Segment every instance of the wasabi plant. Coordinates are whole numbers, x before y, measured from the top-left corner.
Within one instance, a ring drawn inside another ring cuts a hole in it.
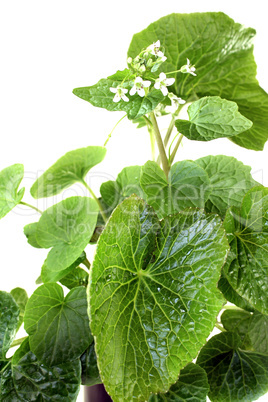
[[[102,182],[99,198],[88,185],[87,176],[91,168],[102,162],[106,153],[106,146],[90,146],[68,152],[42,174],[30,188],[33,199],[55,196],[76,182],[87,188],[88,196],[75,196],[67,198],[41,212],[40,219],[25,226],[24,233],[31,247],[49,249],[34,291],[30,298],[22,288],[0,293],[0,401],[75,401],[81,384],[89,386],[102,383],[114,402],[145,401],[206,401],[207,395],[211,401],[253,401],[268,392],[268,189],[253,179],[250,168],[233,157],[221,155],[206,155],[197,160],[174,161],[183,137],[196,141],[209,141],[224,137],[245,148],[261,152],[268,137],[268,96],[257,82],[252,40],[256,31],[240,25],[222,13],[169,14],[134,36],[128,49],[127,67],[90,86],[74,89],[74,94],[96,106],[112,111],[120,111],[139,128],[148,128],[152,149],[152,158],[142,166],[127,166],[119,173],[116,180]],[[24,189],[19,187],[23,177],[23,165],[15,164],[0,171],[0,219],[19,204],[28,205],[23,201]],[[159,120],[171,119],[166,134],[159,129]],[[28,335],[22,339],[16,339],[16,334],[22,323]],[[86,254],[89,248],[97,246],[93,261],[89,261]],[[20,345],[11,358],[6,356],[8,349]],[[181,119],[180,111],[187,108],[188,120]],[[209,337],[215,326],[220,334]]]

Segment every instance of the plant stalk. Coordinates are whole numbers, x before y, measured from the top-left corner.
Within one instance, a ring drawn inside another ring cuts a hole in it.
[[[164,173],[166,173],[165,174],[168,181],[169,169],[169,165],[165,149],[160,132],[156,119],[154,112],[151,112],[150,115],[151,120],[153,127],[155,137],[156,141],[158,147],[162,165]]]
[[[32,205],[22,201],[21,200],[19,204],[30,207],[32,209],[33,209],[39,213],[42,214],[42,211],[37,208],[38,207],[32,206]]]
[[[13,347],[20,345],[27,337],[27,336],[20,338],[13,341],[10,347],[12,348]]]
[[[183,134],[180,134],[179,138],[171,154],[170,159],[170,164],[171,166],[173,162],[175,157],[180,144],[183,138]]]
[[[87,189],[89,191],[93,198],[97,203],[99,207],[100,212],[105,223],[106,223],[108,219],[99,200],[96,196],[92,189],[89,186],[85,181],[85,180],[82,179],[81,182]]]

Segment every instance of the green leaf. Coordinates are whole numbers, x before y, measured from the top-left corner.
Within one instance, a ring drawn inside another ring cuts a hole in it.
[[[268,284],[267,280],[268,258],[268,189],[260,186],[252,189],[246,194],[242,202],[241,209],[238,214],[236,210],[230,209],[224,222],[224,225],[231,248],[232,258],[227,261],[223,268],[225,276],[232,287],[239,295],[249,302],[252,307],[265,314],[268,314]]]
[[[19,204],[22,199],[24,194],[25,188],[21,188],[18,192],[18,188],[24,175],[24,168],[22,164],[15,164],[4,169],[0,173],[0,219],[2,218],[9,212],[18,204]]]
[[[135,193],[139,198],[144,198],[143,190],[140,185],[140,179],[142,167],[140,166],[130,166],[123,169],[118,175],[116,181],[108,181],[101,184],[100,191],[101,195],[104,202],[110,207],[114,208],[127,197]]]
[[[82,286],[87,287],[88,283],[88,272],[87,272],[83,269],[79,267],[77,267],[74,269],[60,280],[60,283],[70,289],[80,286]]]
[[[89,298],[89,312],[92,332],[94,336],[99,368],[104,385],[114,401],[147,399],[151,393],[166,392],[177,379],[181,369],[194,358],[214,326],[217,314],[223,303],[217,288],[221,267],[227,255],[228,246],[221,224],[220,218],[215,215],[205,215],[202,211],[190,209],[174,216],[170,216],[159,222],[155,213],[142,199],[132,196],[121,203],[114,211],[98,242],[97,249],[90,273]]]
[[[91,146],[79,149],[68,152],[62,157],[39,177],[32,186],[30,191],[32,196],[35,198],[49,197],[58,194],[65,189],[69,187],[74,183],[83,181],[83,180],[90,169],[99,163],[104,159],[106,152],[106,148],[98,146]]]
[[[48,281],[57,281],[68,272],[67,267],[70,271],[73,263],[78,259],[90,240],[96,225],[98,210],[98,205],[94,200],[86,197],[79,197],[77,196],[68,198],[49,208],[43,213],[37,225],[36,236],[37,243],[43,248],[52,248],[49,252],[42,271],[42,279]]]
[[[36,235],[38,224],[38,222],[33,222],[35,223],[31,223],[24,226],[24,233],[27,238],[28,243],[33,247],[37,248],[41,248],[36,239]]]
[[[10,293],[14,299],[19,308],[19,321],[17,326],[17,330],[19,329],[23,322],[24,315],[25,309],[26,304],[28,300],[28,296],[26,291],[23,289],[18,287],[13,289],[12,289]]]
[[[184,161],[178,162],[172,165],[169,175],[168,182],[167,181],[164,173],[157,163],[149,161],[142,167],[141,185],[147,197],[147,201],[155,210],[159,218],[176,213],[187,207],[193,207],[204,208],[205,202],[207,201],[210,191],[210,182],[207,173],[193,161],[185,160]]]
[[[210,388],[209,397],[212,402],[232,402],[241,401],[250,402],[257,399],[268,391],[268,357],[259,353],[249,352],[240,349],[241,340],[238,334],[230,332],[224,332],[211,338],[201,350],[196,362],[206,371]]]
[[[208,141],[219,138],[226,137],[231,137],[247,130],[252,126],[252,122],[243,116],[238,111],[238,105],[234,102],[228,101],[217,96],[211,97],[204,97],[192,103],[188,108],[187,112],[189,116],[189,121],[179,119],[175,121],[175,125],[179,132],[191,140],[204,141]]]
[[[126,94],[130,101],[126,102],[122,99],[118,102],[113,101],[115,94],[110,91],[111,87],[115,88],[122,84],[123,79],[124,81],[123,87],[130,90],[133,85],[135,76],[131,75],[130,70],[126,69],[122,71],[117,71],[117,73],[104,79],[102,79],[96,84],[92,86],[73,89],[73,93],[77,96],[89,102],[94,106],[104,108],[110,111],[122,111],[126,112],[129,119],[131,120],[135,120],[144,115],[154,110],[156,107],[164,98],[161,91],[152,88],[146,96],[142,97],[137,94],[131,96]]]
[[[243,347],[247,346],[247,347],[256,352],[263,354],[268,355],[268,316],[260,313],[256,310],[253,314],[240,310],[225,310],[221,317],[221,320],[224,327],[227,331],[237,332],[242,338],[244,340]],[[245,346],[245,337],[247,343]]]
[[[187,57],[195,65],[197,76],[179,73],[173,74],[176,80],[171,89],[175,94],[188,101],[192,101],[205,96],[219,96],[224,99],[236,102],[240,113],[253,122],[253,126],[245,132],[230,139],[239,145],[251,149],[262,150],[268,136],[267,128],[268,122],[268,95],[259,86],[256,77],[256,65],[253,54],[253,38],[255,34],[255,29],[247,28],[235,22],[225,14],[221,13],[208,12],[206,13],[176,14],[170,14],[151,24],[144,30],[134,35],[128,51],[128,56],[134,58],[142,49],[159,40],[165,50],[166,62],[161,65],[160,69],[166,72],[178,70],[185,64]]]
[[[28,337],[21,345],[15,353],[12,360],[0,375],[1,379],[0,390],[0,397],[2,402],[9,402],[14,401],[18,402],[33,401],[61,401],[72,402],[76,400],[80,386],[80,382],[81,368],[79,359],[59,365],[55,365],[48,367],[38,361],[34,353],[30,350]]]
[[[185,368],[181,370],[180,374],[179,379],[174,385],[172,385],[168,392],[164,394],[152,395],[147,402],[206,402],[207,398],[206,397],[209,391],[209,387],[206,372],[199,366],[190,362]]]
[[[6,354],[16,335],[19,318],[20,311],[18,306],[13,297],[8,293],[0,290],[0,360],[5,360]]]
[[[229,206],[240,207],[243,198],[247,191],[258,184],[252,177],[250,173],[251,167],[245,165],[236,159],[236,158],[223,155],[218,155],[214,156],[210,155],[197,160],[194,162],[205,170],[209,177],[211,185],[211,192],[205,207],[206,211],[210,212],[214,212],[224,216]]]
[[[39,283],[48,283],[60,281],[65,277],[75,271],[75,270],[79,265],[81,263],[85,260],[87,254],[83,251],[79,257],[68,267],[66,269],[60,270],[52,270],[48,268],[46,262],[43,264],[41,272],[41,282]]]
[[[25,329],[29,335],[31,350],[41,362],[49,366],[61,364],[79,357],[93,340],[89,327],[89,322],[87,314],[87,308],[86,291],[84,287],[78,287],[71,290],[65,298],[61,286],[53,283],[54,284],[45,284],[38,287],[29,300],[27,304],[24,319]]]
[[[90,386],[102,383],[99,372],[97,364],[97,358],[95,353],[94,340],[87,349],[82,355],[80,359],[81,360],[82,370],[81,380],[83,385]]]

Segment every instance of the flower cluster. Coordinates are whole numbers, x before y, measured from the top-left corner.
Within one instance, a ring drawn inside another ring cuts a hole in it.
[[[144,80],[142,77],[147,72],[155,72],[163,62],[165,62],[167,58],[164,54],[164,52],[159,40],[156,41],[145,49],[141,51],[141,53],[133,59],[130,56],[127,61],[131,74],[135,76],[134,81],[127,81],[127,84],[132,85],[129,91],[130,96],[137,94],[142,97],[147,95],[152,82],[148,80]],[[185,101],[168,91],[167,87],[173,85],[175,81],[175,78],[167,78],[165,73],[161,72],[158,78],[154,79],[154,88],[161,91],[164,96],[169,96],[173,108],[181,104],[185,103]],[[115,94],[113,101],[118,102],[122,100],[128,103],[129,99],[126,95],[128,93],[128,89],[123,86],[124,81],[116,87],[111,87],[110,91]],[[178,70],[171,73],[179,72],[186,73],[196,76],[195,72],[195,68],[190,62],[187,57],[187,64],[183,66]]]

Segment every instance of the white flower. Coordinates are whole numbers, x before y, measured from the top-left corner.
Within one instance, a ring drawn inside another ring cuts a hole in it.
[[[156,89],[160,89],[163,95],[166,96],[168,93],[167,86],[169,86],[173,84],[175,82],[175,78],[166,78],[166,74],[162,72],[160,74],[158,79],[156,79],[154,86]]]
[[[179,97],[178,97],[174,94],[170,92],[168,95],[169,99],[170,97],[171,102],[177,104],[177,105],[180,104],[185,104],[186,102],[186,101]]]
[[[130,90],[129,94],[132,96],[137,92],[139,96],[143,97],[145,96],[145,92],[144,88],[148,88],[151,84],[151,81],[142,81],[144,80],[140,77],[136,77],[134,83],[134,85]]]
[[[115,88],[111,87],[110,86],[110,91],[113,93],[115,93],[115,95],[113,99],[114,102],[119,102],[121,99],[128,103],[129,99],[125,94],[129,91],[128,90],[119,86]]]
[[[189,73],[193,75],[194,76],[196,76],[196,73],[193,72],[196,70],[194,66],[192,65],[191,64],[189,59],[187,57],[187,64],[181,67],[180,71],[183,73]]]
[[[157,40],[156,42],[147,47],[146,51],[151,54],[157,57],[161,57],[159,58],[165,57],[163,52],[161,51],[160,50],[160,40]]]

